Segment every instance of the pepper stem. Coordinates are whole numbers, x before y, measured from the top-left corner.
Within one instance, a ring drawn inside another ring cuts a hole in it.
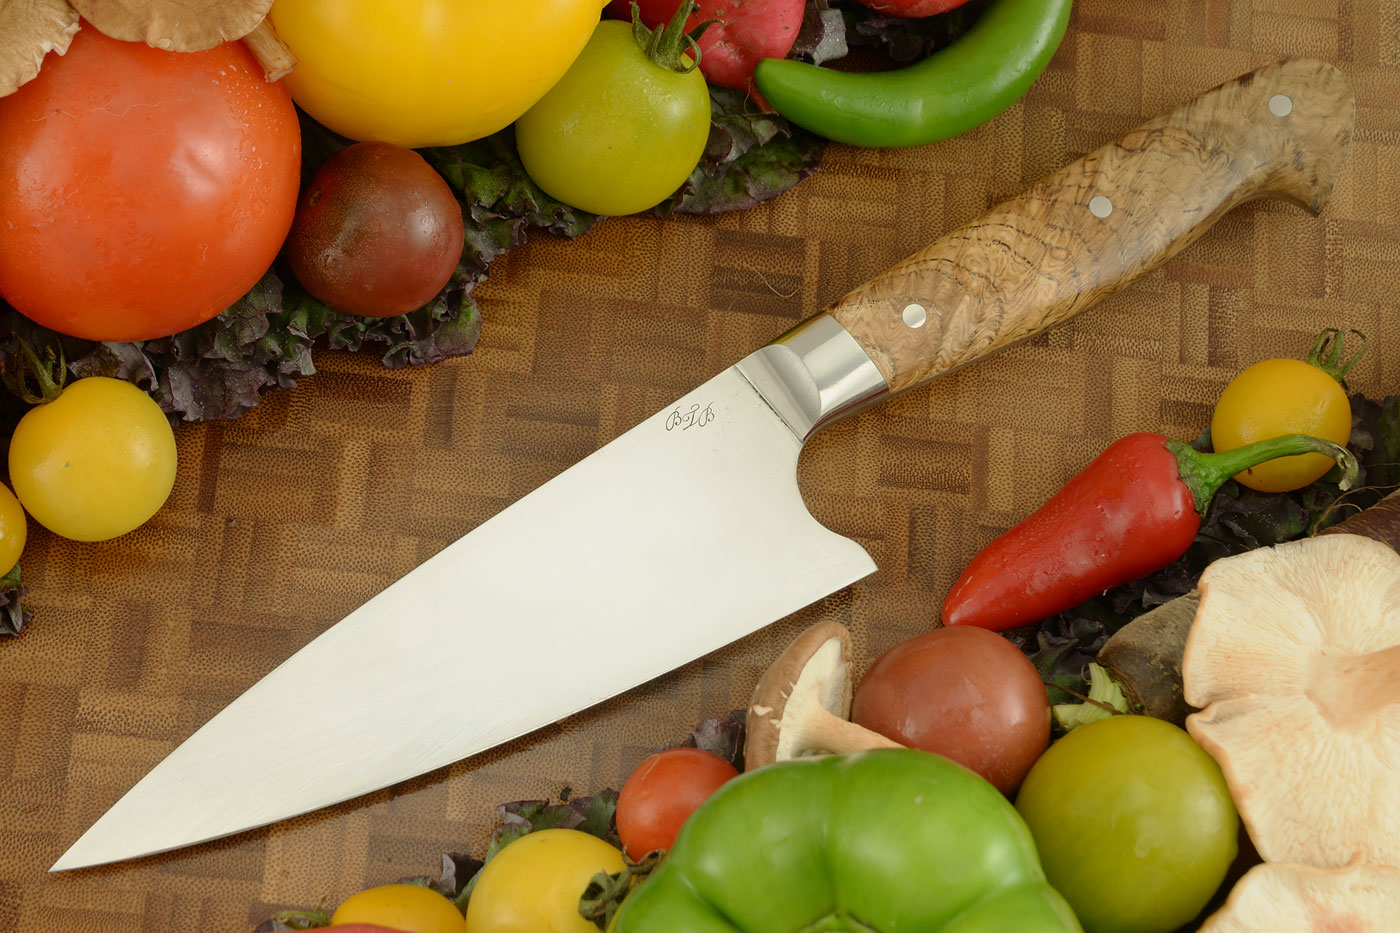
[[[1328,328],[1320,333],[1311,348],[1305,362],[1322,370],[1330,375],[1346,388],[1345,377],[1366,351],[1369,341],[1365,334],[1354,329],[1347,332],[1360,338],[1362,347],[1343,362],[1342,358],[1345,336],[1339,328]]]
[[[1261,440],[1232,450],[1208,453],[1198,451],[1186,444],[1176,441],[1168,441],[1166,446],[1177,458],[1180,477],[1192,492],[1197,511],[1204,518],[1215,492],[1232,477],[1264,462],[1283,457],[1309,453],[1321,453],[1334,459],[1343,471],[1338,487],[1346,491],[1358,480],[1359,466],[1354,456],[1344,447],[1330,441],[1302,434],[1290,434]]]

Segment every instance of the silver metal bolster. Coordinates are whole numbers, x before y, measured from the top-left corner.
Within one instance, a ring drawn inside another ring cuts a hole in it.
[[[877,368],[856,340],[828,313],[819,313],[741,361],[736,366],[802,442],[832,421],[879,402],[889,395],[889,388]]]

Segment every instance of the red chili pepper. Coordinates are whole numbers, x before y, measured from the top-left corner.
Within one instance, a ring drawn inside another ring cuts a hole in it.
[[[1335,458],[1343,469],[1342,489],[1354,483],[1358,466],[1349,451],[1331,442],[1299,434],[1267,439],[1225,452],[1205,453],[1157,434],[1135,433],[1114,442],[1034,513],[1003,534],[975,556],[952,587],[941,609],[944,625],[971,625],[998,631],[1036,622],[1076,605],[1112,587],[1138,579],[1169,565],[1189,549],[1214,494],[1230,477],[1264,461],[1305,452],[1319,452]]]

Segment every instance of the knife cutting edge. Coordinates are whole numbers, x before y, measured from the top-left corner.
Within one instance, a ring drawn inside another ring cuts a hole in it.
[[[860,545],[819,525],[805,509],[796,481],[797,456],[808,437],[828,423],[975,361],[1063,321],[1173,257],[1233,207],[1255,198],[1281,198],[1318,212],[1335,184],[1350,143],[1356,105],[1343,75],[1328,63],[1301,60],[1274,64],[1230,82],[1104,146],[900,263],[657,413],[471,531],[317,637],[199,728],[99,818],[50,869],[65,870],[153,854],[229,835],[340,802],[461,760],[600,702],[728,644],[870,574],[876,566]],[[499,661],[523,640],[552,646],[526,677]]]

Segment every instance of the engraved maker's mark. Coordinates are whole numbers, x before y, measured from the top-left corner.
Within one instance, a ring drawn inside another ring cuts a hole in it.
[[[677,407],[667,417],[664,424],[666,430],[671,431],[676,429],[687,430],[691,428],[703,427],[713,421],[715,416],[712,403],[702,407],[698,402],[685,409]]]

